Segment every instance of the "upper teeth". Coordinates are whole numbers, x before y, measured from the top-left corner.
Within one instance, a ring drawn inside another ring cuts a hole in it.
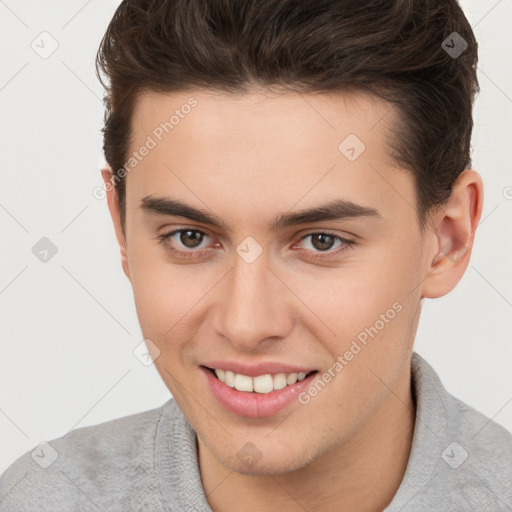
[[[269,393],[274,390],[278,390],[302,380],[307,376],[306,372],[296,373],[280,373],[272,375],[268,374],[261,375],[254,378],[227,370],[219,369],[215,369],[215,373],[220,380],[227,385],[240,391],[263,393]]]

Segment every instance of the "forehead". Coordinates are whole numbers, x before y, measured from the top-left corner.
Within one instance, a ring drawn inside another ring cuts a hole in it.
[[[174,196],[184,195],[197,201],[194,196],[210,197],[220,191],[232,200],[243,193],[246,205],[254,202],[276,210],[276,193],[283,198],[282,208],[290,208],[299,201],[305,206],[316,201],[343,198],[390,209],[398,194],[410,196],[412,184],[410,173],[401,170],[390,156],[387,140],[397,119],[394,107],[373,95],[360,93],[279,93],[262,91],[240,94],[212,91],[191,90],[169,93],[146,92],[137,99],[132,120],[131,152],[149,144],[151,148],[127,177],[127,195],[136,201],[157,191],[159,195],[172,191]]]
[[[159,123],[170,122],[173,132],[186,132],[190,135],[207,136],[209,140],[216,136],[220,141],[227,133],[246,143],[246,136],[252,134],[262,141],[275,141],[275,134],[279,135],[280,141],[284,142],[289,138],[296,142],[299,135],[304,143],[314,143],[326,138],[336,140],[350,133],[357,135],[371,149],[383,141],[391,132],[397,113],[392,105],[371,94],[358,91],[316,93],[274,92],[259,90],[242,94],[210,90],[190,90],[170,93],[147,91],[140,94],[135,103],[132,121],[133,141],[150,132],[157,131]],[[164,136],[168,134],[164,129]]]

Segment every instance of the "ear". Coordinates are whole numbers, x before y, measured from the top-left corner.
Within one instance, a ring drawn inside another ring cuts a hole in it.
[[[121,254],[121,260],[123,271],[130,280],[130,272],[127,254],[127,246],[124,234],[122,228],[118,196],[117,191],[114,185],[112,168],[108,165],[107,165],[100,170],[104,181],[108,206],[114,227],[115,233]]]
[[[435,298],[443,296],[451,291],[461,279],[468,265],[473,245],[475,233],[482,213],[483,197],[483,186],[481,177],[475,170],[467,169],[460,174],[454,186],[449,201],[433,213],[430,224],[432,244],[425,271],[426,277],[422,284],[422,297]]]

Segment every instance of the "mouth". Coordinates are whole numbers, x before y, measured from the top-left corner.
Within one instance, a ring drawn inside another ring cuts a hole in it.
[[[304,380],[308,377],[319,372],[315,370],[308,372],[302,372],[298,373],[294,372],[286,373],[264,374],[253,377],[231,371],[218,368],[203,367],[220,381],[226,385],[241,392],[252,393],[266,394],[286,388]]]
[[[314,380],[320,375],[318,370],[296,373],[272,373],[250,376],[219,368],[214,368],[201,365],[200,369],[205,378],[207,388],[216,400],[227,412],[240,416],[251,418],[263,418],[273,416],[290,407],[303,407],[299,399],[302,392],[313,384]]]

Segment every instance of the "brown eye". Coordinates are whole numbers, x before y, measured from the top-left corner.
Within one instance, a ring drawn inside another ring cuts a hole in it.
[[[188,248],[196,248],[201,243],[203,236],[201,232],[193,230],[183,230],[179,232],[180,234],[179,238],[181,243]]]
[[[169,233],[159,235],[158,238],[167,250],[177,256],[187,258],[194,258],[203,254],[206,249],[204,246],[205,239],[211,238],[207,234],[201,231],[193,229],[183,229],[175,230]]]
[[[331,249],[334,244],[335,239],[332,235],[321,233],[311,235],[311,242],[314,247],[319,250],[323,251]]]
[[[314,258],[325,258],[341,256],[343,253],[356,245],[355,241],[344,238],[336,234],[327,232],[314,232],[306,235],[301,238],[300,243],[305,251],[307,257]]]

